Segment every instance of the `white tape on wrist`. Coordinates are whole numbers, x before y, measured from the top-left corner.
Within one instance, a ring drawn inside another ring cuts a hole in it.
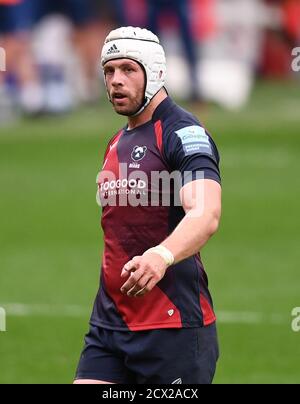
[[[158,246],[151,248],[144,253],[144,254],[149,253],[155,253],[161,256],[164,260],[167,265],[170,266],[174,263],[175,259],[173,255],[170,250],[169,250],[165,247],[161,245],[158,245]]]

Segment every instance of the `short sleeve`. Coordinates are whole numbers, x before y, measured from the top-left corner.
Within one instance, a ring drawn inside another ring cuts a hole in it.
[[[219,167],[220,157],[216,146],[211,137],[201,125],[193,123],[191,124],[186,124],[178,125],[178,129],[173,129],[164,134],[164,151],[165,157],[172,171],[179,171],[181,175],[184,184],[197,179],[211,179],[221,184],[221,179]]]

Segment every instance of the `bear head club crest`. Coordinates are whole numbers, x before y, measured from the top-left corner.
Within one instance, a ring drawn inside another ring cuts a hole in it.
[[[138,162],[136,161],[141,161],[145,156],[146,155],[147,147],[145,146],[135,146],[133,149],[131,156],[132,160]]]

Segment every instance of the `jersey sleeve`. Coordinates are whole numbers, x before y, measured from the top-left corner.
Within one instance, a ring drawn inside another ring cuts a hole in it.
[[[171,128],[164,133],[164,140],[163,144],[165,157],[172,171],[179,171],[181,174],[183,185],[197,179],[211,179],[221,184],[221,179],[219,166],[220,160],[219,154],[216,146],[210,135],[207,132],[199,123],[192,122],[188,123],[187,122],[176,125],[176,128]]]

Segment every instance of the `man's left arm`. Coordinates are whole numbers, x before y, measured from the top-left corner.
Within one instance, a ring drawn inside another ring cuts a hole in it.
[[[145,252],[143,256],[135,257],[123,267],[121,277],[124,278],[129,277],[122,287],[121,292],[130,296],[140,297],[151,291],[155,286],[164,276],[169,266],[174,263],[177,263],[199,252],[218,228],[221,215],[221,187],[219,183],[213,180],[204,179],[190,182],[183,187],[180,192],[181,202],[186,214],[182,220],[171,235],[158,246]]]
[[[181,202],[186,214],[175,230],[162,244],[165,247],[172,252],[176,263],[198,253],[212,236],[215,234],[218,229],[221,215],[221,188],[220,184],[213,180],[198,180],[189,183],[182,188],[180,192]]]

